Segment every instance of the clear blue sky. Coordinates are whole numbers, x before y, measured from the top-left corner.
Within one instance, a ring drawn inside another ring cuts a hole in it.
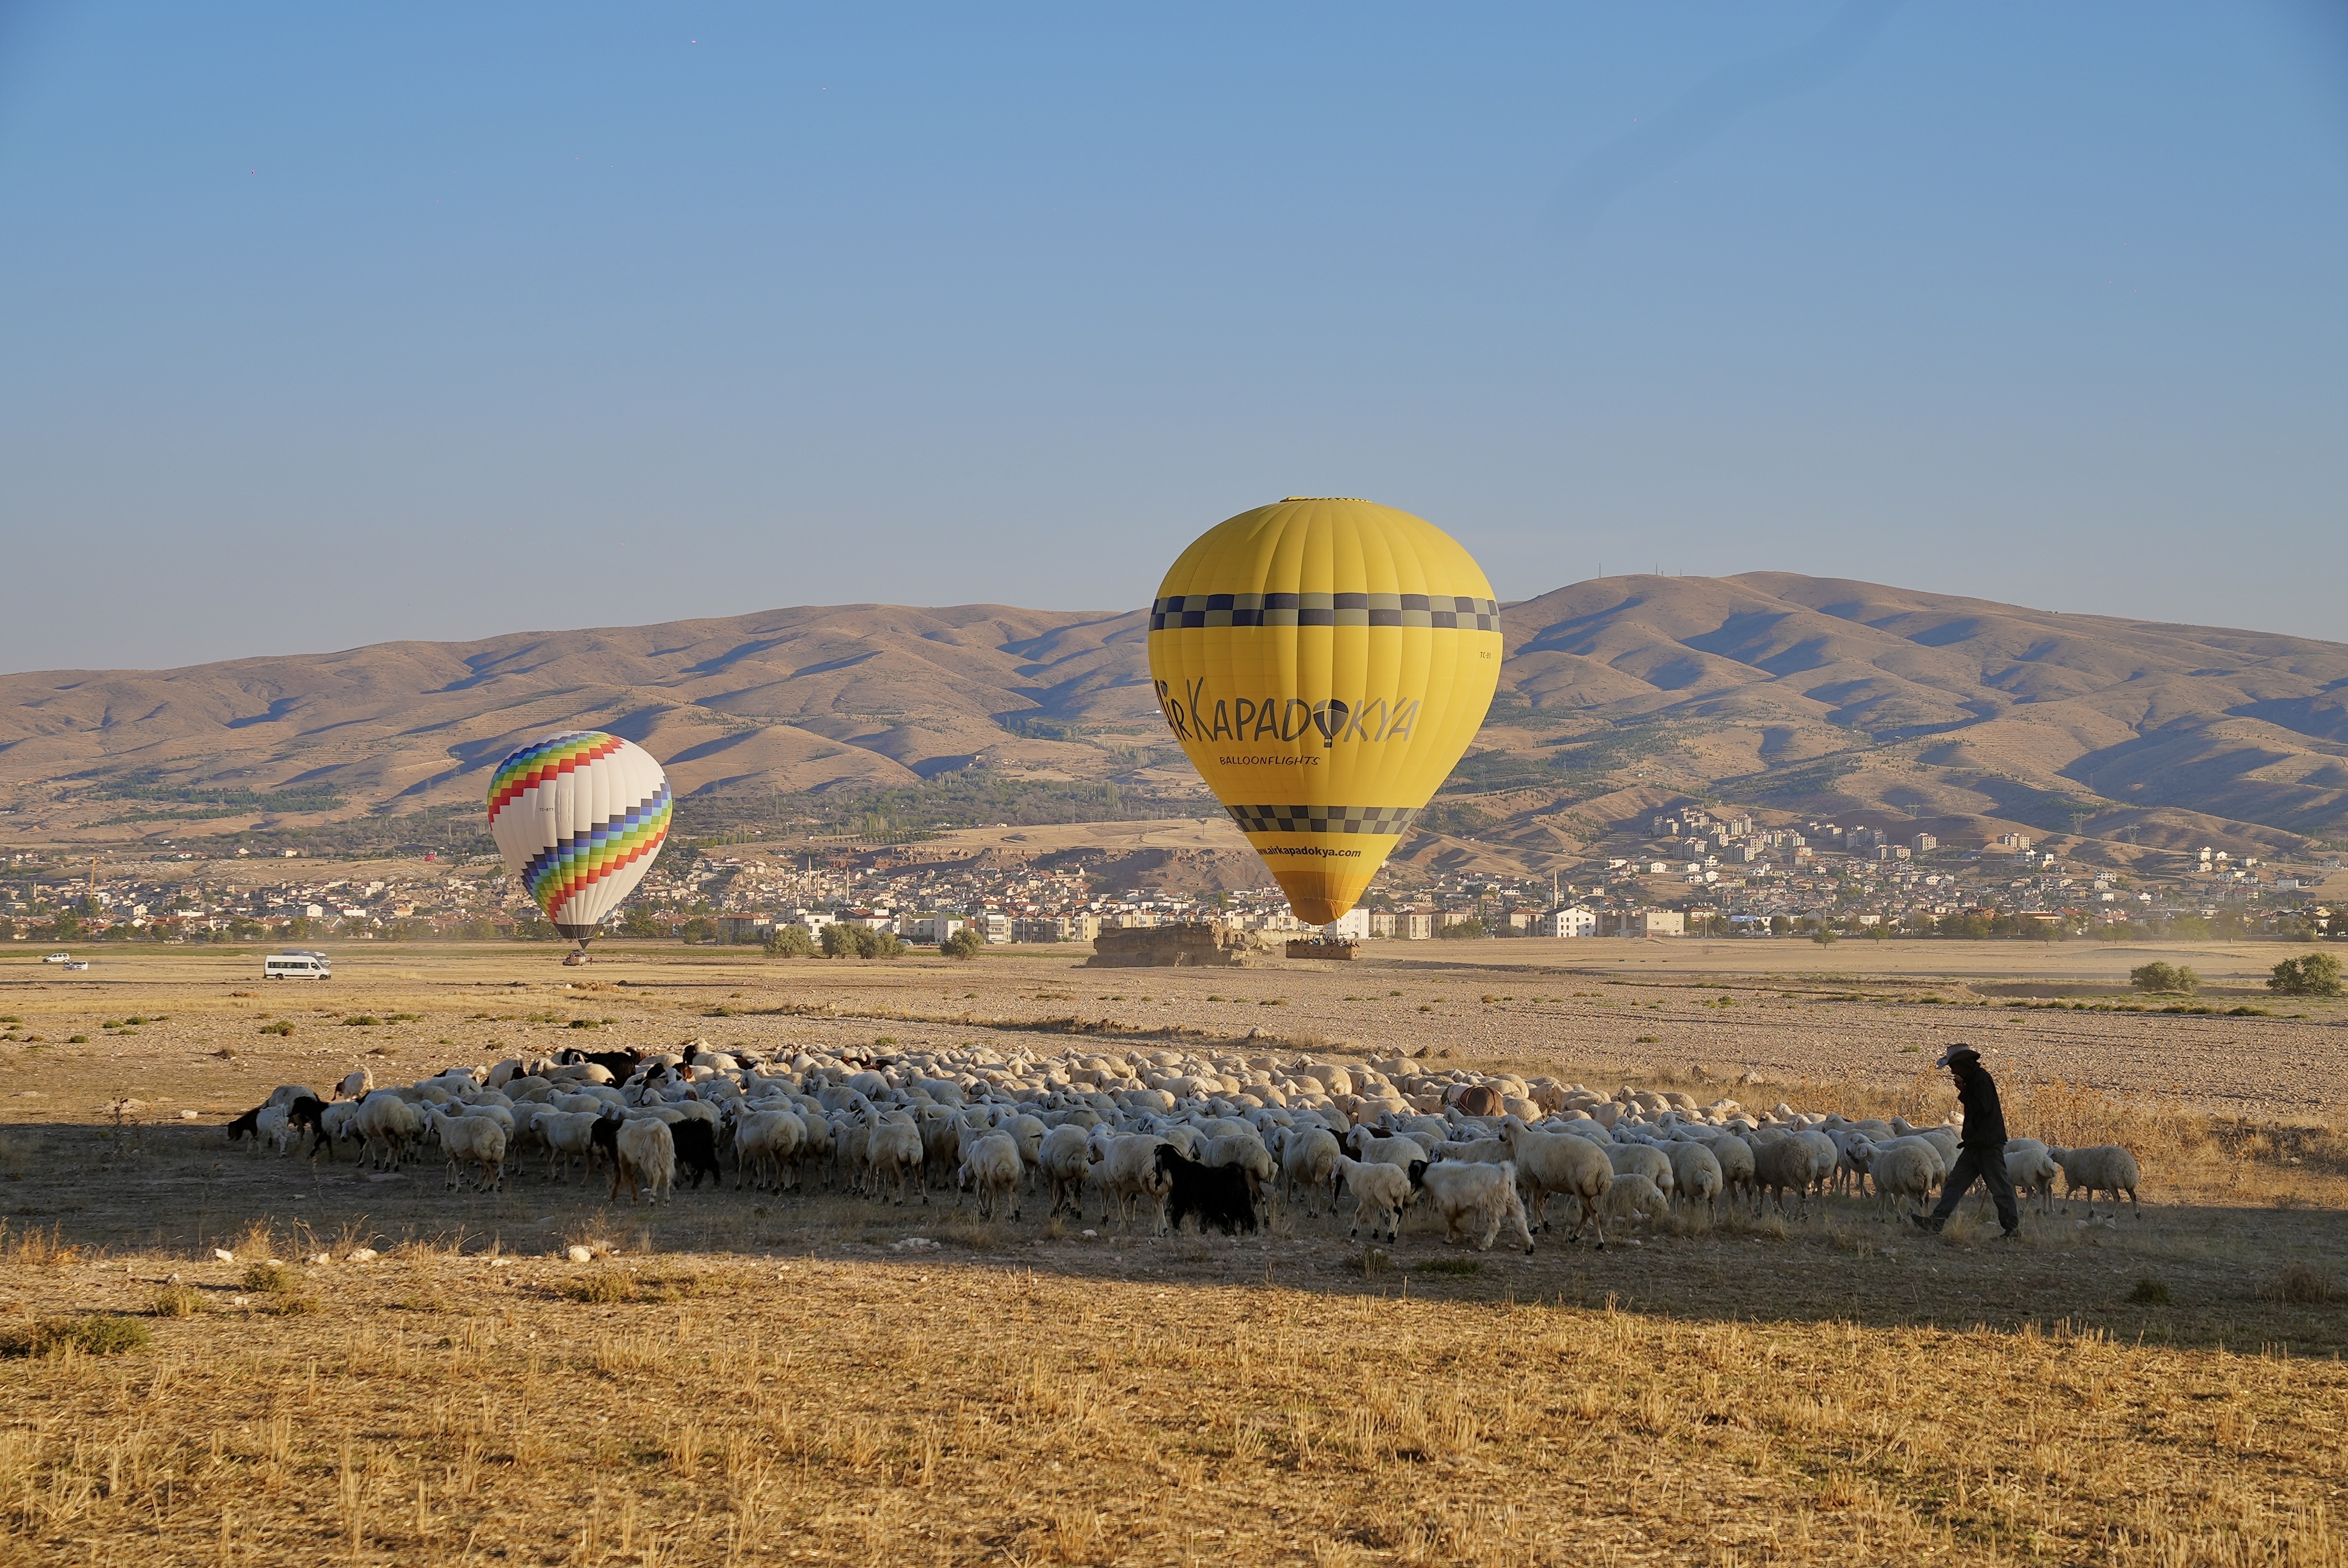
[[[1509,598],[1606,571],[1793,569],[2089,610],[2348,636],[2348,7],[2331,3],[1452,7],[11,5],[0,4],[0,546],[7,564],[0,668],[138,665],[864,600],[1122,609],[1146,601],[1178,548],[1223,516],[1290,492],[1364,495],[1417,511],[1466,540]]]

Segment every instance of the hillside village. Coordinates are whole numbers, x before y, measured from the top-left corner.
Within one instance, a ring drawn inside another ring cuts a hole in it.
[[[1554,878],[1389,866],[1364,904],[1324,935],[1354,940],[1413,940],[1468,934],[1546,939],[1684,936],[2005,936],[2054,939],[2099,935],[2348,934],[2324,886],[2340,856],[2288,866],[2206,847],[2158,871],[2095,863],[2075,841],[2055,850],[2016,833],[1979,847],[1955,847],[1889,821],[1769,823],[1684,804]],[[1031,856],[940,839],[891,845],[815,839],[672,846],[613,926],[614,935],[724,943],[767,943],[792,926],[817,940],[832,923],[889,932],[909,944],[938,945],[967,924],[994,944],[1091,942],[1102,930],[1200,920],[1271,932],[1305,934],[1276,886],[1184,886],[1185,877],[1122,872],[1109,856],[1076,850]],[[16,851],[0,862],[0,938],[21,942],[490,939],[554,935],[493,855],[319,863],[291,850],[264,855],[172,848],[152,856]]]

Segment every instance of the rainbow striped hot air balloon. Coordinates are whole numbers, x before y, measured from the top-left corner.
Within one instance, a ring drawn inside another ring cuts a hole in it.
[[[663,769],[650,754],[630,742],[599,731],[560,733],[530,743],[502,759],[494,772],[487,799],[491,832],[507,862],[559,932],[584,947],[602,920],[637,886],[654,862],[669,829],[674,803]]]

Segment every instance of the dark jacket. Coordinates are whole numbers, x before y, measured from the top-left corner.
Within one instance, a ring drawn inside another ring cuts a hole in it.
[[[2002,1151],[2008,1138],[1996,1083],[1988,1071],[1977,1061],[1970,1064],[1959,1085],[1959,1100],[1965,1115],[1960,1143],[1962,1147]]]

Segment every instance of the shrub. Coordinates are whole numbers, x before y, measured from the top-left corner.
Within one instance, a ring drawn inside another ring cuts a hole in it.
[[[2295,958],[2286,959],[2274,966],[2267,984],[2269,989],[2283,995],[2297,996],[2335,997],[2342,994],[2342,962],[2336,955],[2325,952],[2312,952]]]
[[[974,959],[984,948],[984,939],[973,927],[963,926],[951,934],[941,946],[941,951],[944,956],[960,960]]]
[[[295,1289],[295,1280],[292,1270],[281,1264],[263,1262],[249,1266],[242,1276],[242,1287],[249,1292],[277,1294],[288,1293]]]
[[[191,1286],[181,1284],[160,1286],[149,1297],[148,1311],[151,1317],[182,1318],[193,1317],[207,1309],[207,1304],[201,1293]]]
[[[0,1340],[0,1354],[15,1357],[46,1357],[75,1350],[93,1356],[114,1355],[147,1347],[152,1338],[145,1324],[137,1319],[115,1314],[96,1314],[77,1317],[48,1317]]]
[[[2157,961],[2143,965],[2130,971],[2129,980],[2134,989],[2147,993],[2178,994],[2190,995],[2197,991],[2200,982],[2199,975],[2189,967],[2171,965]]]
[[[614,1270],[603,1270],[585,1278],[566,1283],[560,1290],[570,1300],[584,1304],[618,1304],[633,1300],[636,1294],[634,1283],[626,1274]]]
[[[261,1026],[258,1031],[261,1035],[286,1037],[291,1035],[294,1030],[294,1023],[286,1020],[280,1020]]]
[[[2147,1276],[2138,1279],[2128,1297],[2133,1302],[2147,1305],[2168,1305],[2171,1301],[2171,1292],[2166,1283],[2155,1277]]]
[[[2297,1305],[2327,1305],[2348,1298],[2348,1292],[2334,1276],[2304,1262],[2295,1262],[2285,1266],[2262,1287],[2260,1294],[2269,1299]]]

